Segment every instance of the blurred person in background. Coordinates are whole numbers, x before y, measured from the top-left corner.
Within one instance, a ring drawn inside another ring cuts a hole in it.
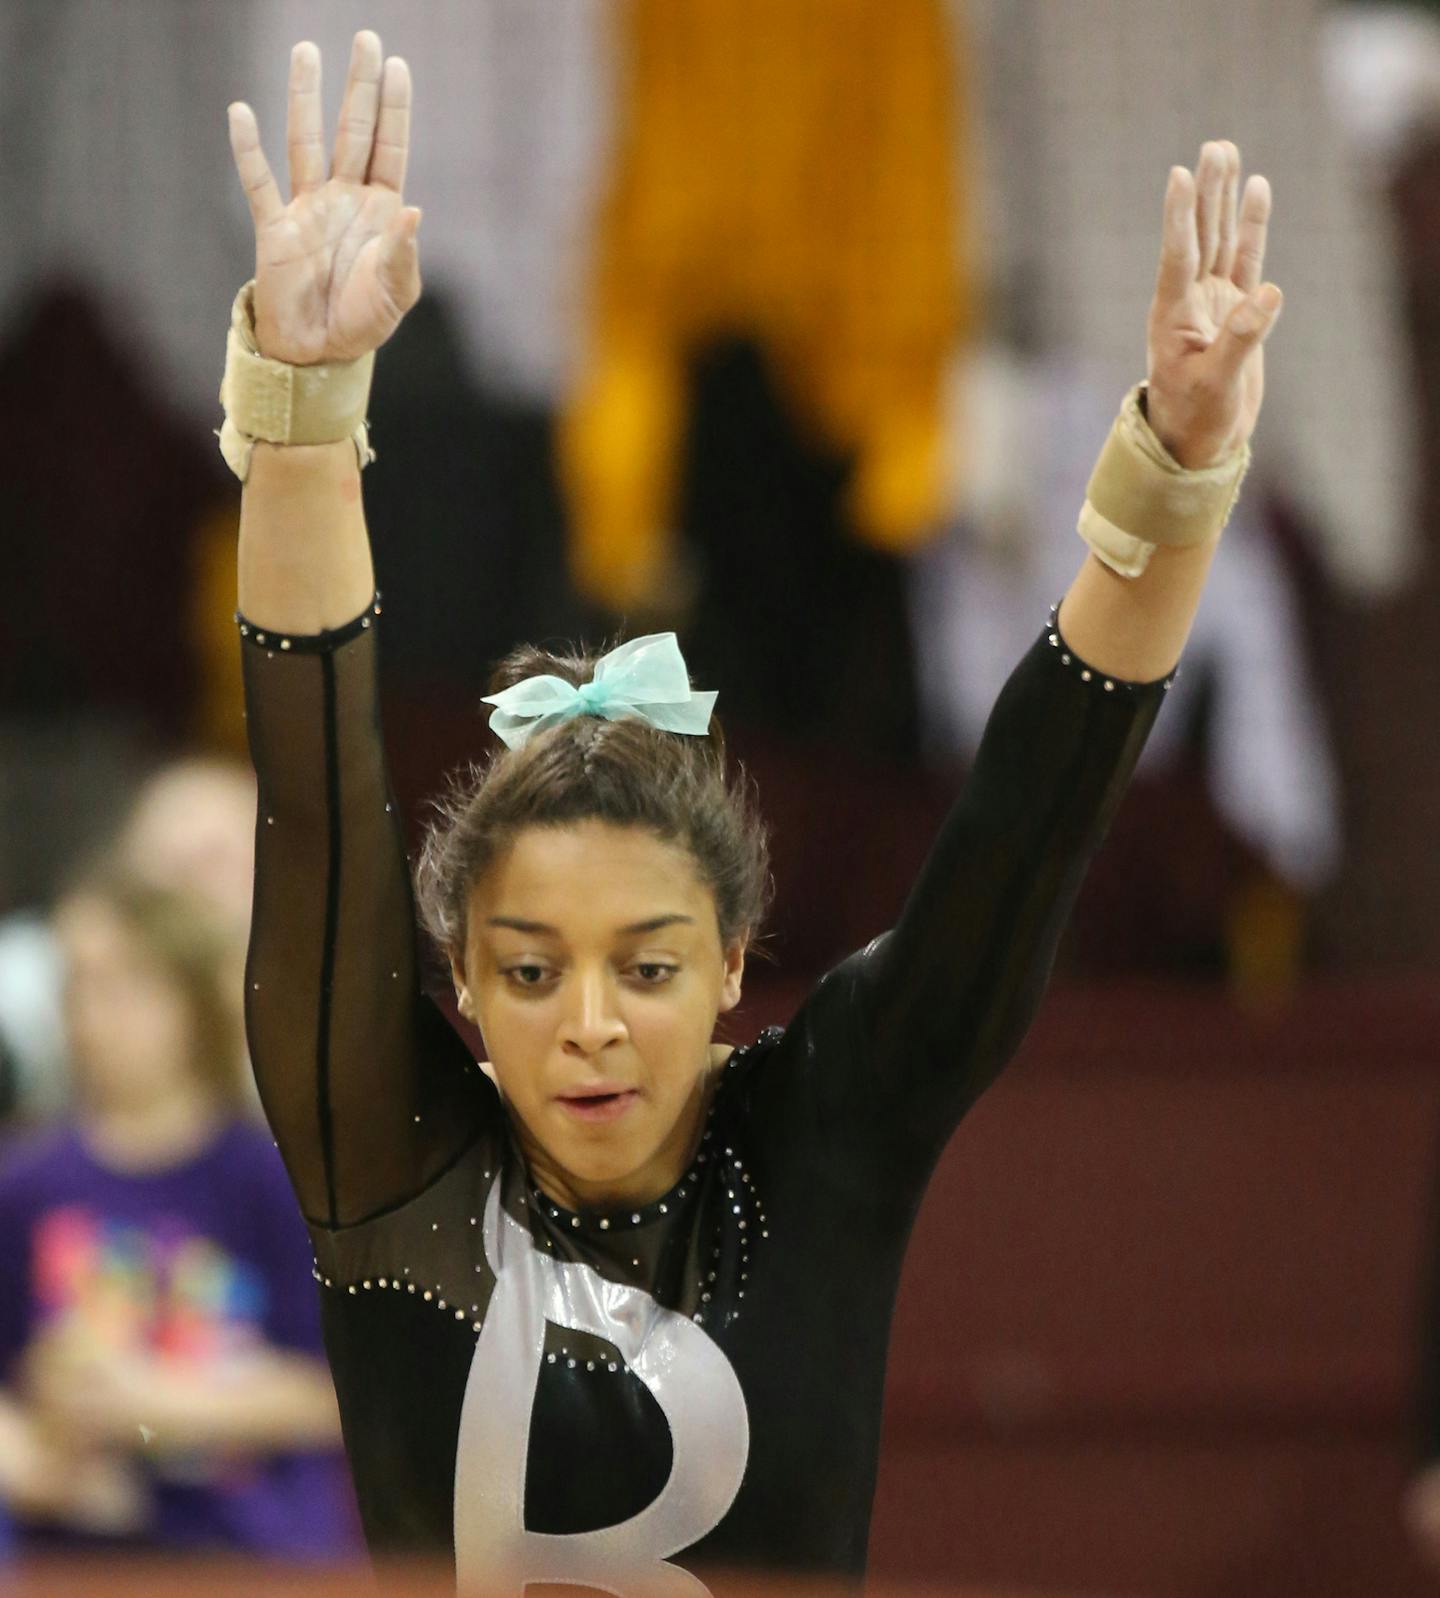
[[[896,925],[821,980],[793,1021],[733,1050],[713,1041],[717,1020],[739,1002],[746,950],[766,908],[765,844],[746,790],[730,784],[710,693],[694,693],[672,634],[633,640],[597,660],[527,649],[504,662],[491,727],[508,748],[460,781],[430,835],[418,874],[426,924],[448,963],[459,1011],[484,1034],[490,1058],[478,1063],[424,992],[411,876],[388,779],[377,704],[377,604],[359,471],[371,458],[365,421],[373,356],[420,297],[416,209],[402,202],[411,114],[410,72],[369,29],[355,35],[332,160],[327,163],[316,46],[292,50],[288,131],[292,199],[282,199],[248,104],[229,105],[230,142],[256,231],[256,273],[232,304],[220,447],[242,484],[239,633],[261,809],[246,1007],[255,1071],[317,1252],[326,1338],[369,1544],[452,1553],[461,1585],[541,1581],[617,1587],[637,1570],[693,1594],[680,1560],[858,1574],[865,1568],[889,1324],[910,1222],[952,1129],[1013,1053],[1042,995],[1059,934],[1165,696],[1245,466],[1263,395],[1263,344],[1281,309],[1279,288],[1262,282],[1271,194],[1228,141],[1206,143],[1196,170],[1170,169],[1147,335],[1149,382],[1131,390],[1092,479],[1081,523],[1092,552],[1002,691],[972,772]]]
[[[255,784],[247,764],[197,754],[176,759],[156,770],[140,788],[114,845],[121,865],[132,874],[161,888],[197,895],[242,944],[248,936],[254,859]]]
[[[242,1007],[244,955],[249,929],[255,817],[255,783],[247,763],[194,753],[159,766],[139,785],[108,846],[129,876],[172,891],[194,893],[211,912],[227,943],[222,990],[237,1022],[231,1032],[237,1050],[243,1051]],[[47,1120],[66,1111],[70,1098],[61,998],[64,966],[51,920],[38,910],[27,910],[0,921],[0,1053],[10,1113],[26,1121]],[[237,1080],[248,1082],[241,1052],[237,1057]]]
[[[56,910],[74,1110],[61,1125],[8,1147],[0,1171],[0,1489],[31,1545],[106,1543],[141,1548],[232,1550],[283,1557],[335,1558],[351,1548],[351,1527],[333,1391],[321,1357],[309,1251],[272,1141],[242,1113],[235,1005],[225,989],[233,966],[233,935],[206,901],[136,880],[120,867],[104,867],[69,888]]]

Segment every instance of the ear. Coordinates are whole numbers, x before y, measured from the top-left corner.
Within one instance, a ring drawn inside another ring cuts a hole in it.
[[[746,949],[749,935],[748,930],[734,940],[723,950],[724,970],[719,1008],[720,1014],[730,1010],[739,1003],[741,996]]]
[[[457,1000],[457,1007],[461,1015],[474,1024],[477,1020],[464,969],[452,950],[449,957],[452,978]]]

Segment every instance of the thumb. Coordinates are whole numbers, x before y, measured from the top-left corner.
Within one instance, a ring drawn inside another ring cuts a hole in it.
[[[1236,371],[1245,358],[1266,339],[1278,319],[1283,303],[1283,295],[1277,285],[1267,282],[1233,309],[1216,341],[1219,364],[1227,371]]]

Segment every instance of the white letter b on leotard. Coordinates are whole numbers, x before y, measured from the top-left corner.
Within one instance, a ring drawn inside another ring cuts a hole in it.
[[[664,1308],[644,1290],[610,1282],[589,1266],[557,1260],[536,1250],[529,1235],[499,1205],[498,1179],[486,1199],[484,1245],[496,1282],[474,1355],[461,1414],[455,1476],[454,1529],[457,1576],[461,1590],[520,1588],[527,1582],[574,1583],[623,1594],[627,1583],[648,1593],[705,1594],[704,1584],[667,1560],[714,1530],[729,1508],[743,1479],[749,1448],[748,1414],[737,1375],[720,1348],[687,1317]],[[640,1513],[613,1526],[569,1535],[530,1532],[523,1523],[532,1408],[543,1355],[547,1320],[611,1342],[658,1403],[670,1427],[673,1459],[670,1477],[659,1495]]]

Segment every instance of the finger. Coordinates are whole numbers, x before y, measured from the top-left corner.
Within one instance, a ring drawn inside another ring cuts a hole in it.
[[[1237,215],[1241,161],[1239,149],[1233,142],[1224,141],[1222,147],[1225,157],[1224,173],[1219,211],[1219,235],[1216,260],[1213,270],[1221,277],[1230,277],[1234,267],[1237,238]]]
[[[1170,169],[1164,203],[1161,249],[1156,288],[1157,298],[1172,302],[1182,299],[1197,276],[1199,252],[1196,223],[1196,193],[1192,173],[1182,165]]]
[[[1269,183],[1262,175],[1251,175],[1246,184],[1238,225],[1236,259],[1231,277],[1236,286],[1248,294],[1253,293],[1262,281],[1269,220],[1272,207],[1272,196]]]
[[[232,153],[257,232],[284,211],[284,202],[263,151],[253,110],[245,102],[235,102],[228,107],[229,136]]]
[[[1220,207],[1225,165],[1223,152],[1218,144],[1208,141],[1203,147],[1196,173],[1197,203],[1197,226],[1199,241],[1198,275],[1203,278],[1213,270],[1218,248]]]
[[[287,140],[292,198],[319,187],[325,180],[325,164],[321,120],[321,62],[319,48],[310,41],[301,41],[292,50],[287,109]]]
[[[402,193],[407,165],[412,87],[408,64],[401,57],[390,57],[385,63],[380,95],[379,115],[367,178],[370,182]]]
[[[1237,378],[1242,364],[1266,339],[1277,321],[1283,304],[1283,295],[1276,284],[1267,282],[1233,309],[1212,346],[1215,383],[1220,387]]]
[[[355,34],[341,109],[331,170],[332,177],[363,184],[370,159],[380,95],[382,51],[380,38],[373,30],[363,30]]]
[[[420,208],[406,207],[393,217],[378,241],[377,279],[391,307],[403,315],[419,299],[420,281],[418,258],[417,233],[421,217]]]

